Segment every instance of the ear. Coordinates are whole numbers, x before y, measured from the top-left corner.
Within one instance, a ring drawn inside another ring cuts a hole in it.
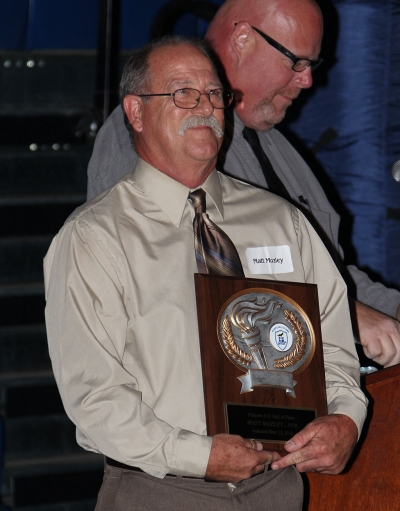
[[[236,23],[230,37],[230,43],[233,51],[240,61],[245,55],[253,50],[255,42],[255,36],[254,31],[251,26],[247,21],[243,21]]]
[[[139,132],[143,130],[142,114],[143,106],[142,100],[139,96],[129,94],[124,97],[123,103],[123,107],[127,117],[134,131]]]

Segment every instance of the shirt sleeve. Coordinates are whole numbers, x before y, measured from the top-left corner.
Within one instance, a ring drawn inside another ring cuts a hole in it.
[[[327,390],[328,412],[347,415],[354,421],[360,434],[366,415],[368,401],[359,386],[360,376],[360,368],[357,354],[355,348],[350,317],[346,286],[335,265],[317,234],[301,213],[296,214],[299,227],[298,236],[304,267],[306,282],[317,284],[318,289],[325,372]]]
[[[125,339],[128,324],[130,320],[124,295],[124,287],[107,248],[99,243],[90,233],[90,227],[78,222],[68,222],[54,240],[45,259],[46,309],[45,313],[50,354],[54,372],[66,412],[77,427],[78,442],[86,449],[99,452],[120,462],[138,467],[156,477],[163,478],[167,473],[197,477],[204,477],[211,447],[211,438],[172,426],[156,417],[152,410],[142,399],[138,380],[123,367]]]
[[[369,278],[367,274],[363,272],[353,265],[349,265],[347,269],[356,285],[357,291],[357,300],[386,314],[395,318],[396,318],[397,307],[400,305],[400,292],[395,289],[386,287],[378,282],[374,282]]]

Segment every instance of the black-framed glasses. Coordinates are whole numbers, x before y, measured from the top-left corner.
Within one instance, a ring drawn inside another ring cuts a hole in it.
[[[252,25],[252,29],[256,31],[269,44],[291,60],[293,62],[292,69],[297,72],[301,72],[306,70],[309,66],[313,72],[318,68],[323,61],[323,59],[314,60],[298,57],[283,46],[272,38],[267,35],[260,30],[253,26]]]
[[[165,96],[172,96],[175,105],[180,108],[185,109],[193,109],[199,105],[201,96],[204,94],[208,95],[210,102],[215,109],[223,109],[230,106],[234,98],[234,94],[231,90],[223,88],[218,88],[202,93],[199,90],[191,88],[182,88],[176,90],[172,93],[148,94],[139,94],[138,97]]]

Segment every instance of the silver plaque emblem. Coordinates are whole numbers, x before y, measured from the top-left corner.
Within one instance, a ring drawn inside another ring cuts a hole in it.
[[[223,306],[219,314],[217,328],[220,345],[230,361],[246,373],[238,378],[242,384],[241,393],[253,391],[255,386],[265,386],[284,389],[288,395],[295,397],[293,374],[298,373],[305,369],[311,360],[315,349],[315,341],[313,329],[310,321],[303,309],[290,298],[276,291],[258,288],[252,288],[233,295]]]

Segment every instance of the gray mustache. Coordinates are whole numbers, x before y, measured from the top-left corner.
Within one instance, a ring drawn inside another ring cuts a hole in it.
[[[205,126],[210,127],[218,138],[222,138],[224,134],[223,130],[214,116],[206,116],[208,117],[201,116],[197,116],[193,115],[182,122],[179,128],[178,133],[182,136],[187,130],[187,129],[199,126]]]

